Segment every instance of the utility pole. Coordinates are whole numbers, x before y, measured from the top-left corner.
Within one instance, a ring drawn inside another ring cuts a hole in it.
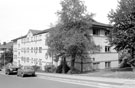
[[[4,47],[4,69],[5,67],[5,55],[6,49]]]

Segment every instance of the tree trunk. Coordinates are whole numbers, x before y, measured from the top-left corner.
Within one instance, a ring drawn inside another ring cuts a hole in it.
[[[135,64],[134,66],[135,61],[133,59],[135,58],[134,55],[135,49],[133,47],[132,49],[131,56],[132,62],[131,60],[130,64],[133,69],[134,72],[135,68]]]
[[[66,67],[66,57],[63,57],[63,73],[66,73],[65,69]]]
[[[81,72],[83,72],[83,59],[81,57]]]
[[[134,58],[134,48],[132,48],[132,53],[131,51],[132,55],[131,54],[132,58],[133,60]]]
[[[73,56],[71,60],[71,73],[73,71],[74,67],[75,60],[75,56]]]

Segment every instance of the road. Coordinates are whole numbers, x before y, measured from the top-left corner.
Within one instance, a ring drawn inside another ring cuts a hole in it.
[[[65,83],[67,82],[62,82],[54,80],[51,80],[47,78],[41,77],[23,77],[25,78],[18,77],[15,75],[10,75],[0,74],[0,88],[98,88],[96,87],[92,87],[84,85],[78,84],[74,84],[69,82]]]

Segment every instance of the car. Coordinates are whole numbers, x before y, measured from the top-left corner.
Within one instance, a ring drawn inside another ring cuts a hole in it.
[[[35,71],[33,67],[31,66],[22,66],[18,69],[17,76],[23,77],[27,75],[31,76],[35,76]]]
[[[10,63],[6,65],[5,70],[5,74],[9,75],[12,74],[17,74],[18,69],[19,67],[11,63]]]
[[[2,67],[0,67],[0,71],[2,71]]]

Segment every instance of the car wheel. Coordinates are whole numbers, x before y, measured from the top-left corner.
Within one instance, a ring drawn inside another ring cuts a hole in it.
[[[24,75],[25,74],[21,73],[21,77],[24,77]]]
[[[35,76],[35,74],[32,74],[32,76]]]
[[[20,76],[18,72],[17,74],[18,78]]]
[[[5,72],[7,73],[5,74],[10,75],[10,71],[9,70]]]

